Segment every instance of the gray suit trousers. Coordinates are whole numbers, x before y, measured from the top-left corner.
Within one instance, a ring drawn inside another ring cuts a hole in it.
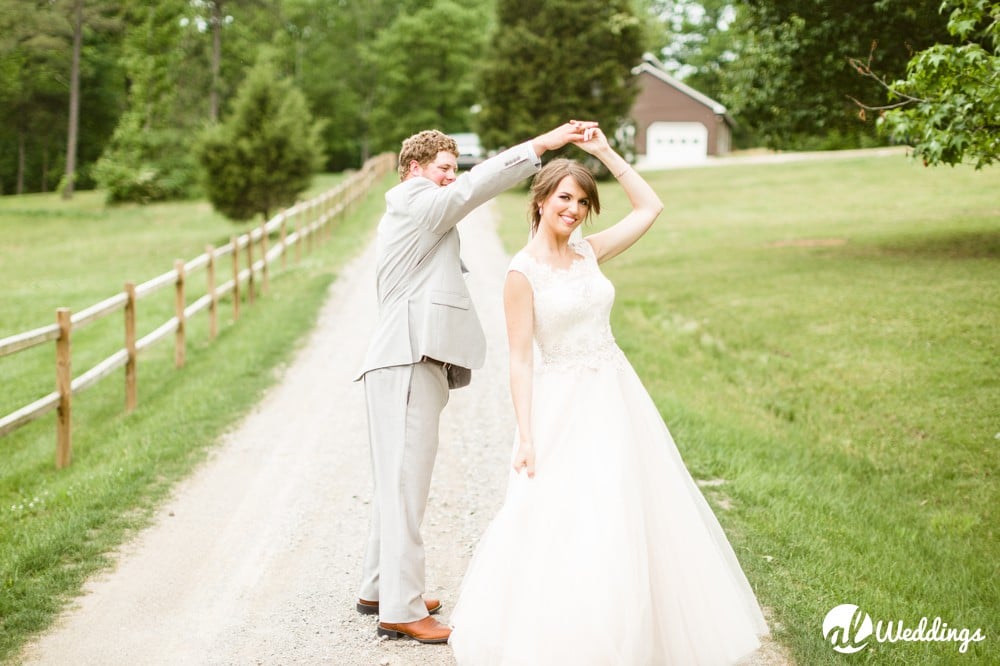
[[[416,621],[428,615],[422,599],[425,588],[425,556],[420,530],[427,501],[432,473],[438,447],[440,414],[450,397],[445,367],[425,360],[419,363],[369,370],[364,378],[375,489],[369,538],[367,544],[359,597],[379,602],[380,621],[398,623]]]

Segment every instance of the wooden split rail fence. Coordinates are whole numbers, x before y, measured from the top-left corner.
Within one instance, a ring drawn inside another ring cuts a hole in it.
[[[210,339],[216,337],[219,298],[232,293],[233,321],[239,318],[242,285],[246,285],[246,301],[253,305],[258,275],[262,294],[269,290],[269,268],[278,258],[285,267],[289,249],[294,247],[296,260],[300,259],[303,242],[308,252],[314,243],[332,235],[333,222],[345,214],[351,206],[365,197],[374,183],[395,166],[395,155],[383,154],[367,161],[363,167],[332,189],[312,199],[298,203],[249,232],[235,237],[224,247],[207,247],[205,253],[189,261],[176,260],[174,269],[141,284],[126,283],[122,292],[76,313],[64,308],[56,309],[56,323],[0,339],[0,358],[55,340],[56,354],[56,390],[0,419],[0,438],[55,409],[57,413],[56,467],[61,469],[70,463],[72,452],[71,408],[73,396],[90,387],[120,368],[125,367],[125,410],[130,413],[137,405],[137,355],[173,333],[175,344],[175,367],[183,367],[185,360],[185,329],[187,320],[203,310],[208,310]],[[73,332],[118,311],[124,311],[125,346],[77,377],[72,377],[71,342]],[[175,288],[175,315],[146,335],[137,339],[135,320],[137,301],[171,285]],[[206,293],[188,305],[185,287],[189,276],[199,269],[206,269]],[[218,259],[231,255],[232,278],[216,287]],[[269,237],[278,235],[278,241],[269,248]],[[246,264],[242,268],[240,257],[245,252]],[[255,259],[255,245],[260,253]]]

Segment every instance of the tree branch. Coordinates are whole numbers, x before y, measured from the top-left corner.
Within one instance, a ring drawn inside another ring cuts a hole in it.
[[[921,100],[908,99],[894,104],[879,106],[871,106],[863,103],[850,95],[845,95],[848,99],[852,100],[855,104],[863,109],[870,111],[879,111],[890,110],[902,107]]]
[[[848,58],[849,64],[862,76],[874,80],[886,91],[902,99],[900,102],[882,106],[874,106],[865,104],[850,95],[846,96],[863,110],[874,111],[884,111],[903,107],[913,103],[923,103],[927,100],[909,95],[896,89],[883,78],[874,72],[871,66],[873,58],[878,42],[874,40],[866,63],[855,57]]]

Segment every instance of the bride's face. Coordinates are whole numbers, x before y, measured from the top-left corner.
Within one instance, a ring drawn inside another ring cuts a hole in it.
[[[572,176],[566,176],[559,183],[551,195],[542,203],[540,224],[547,226],[559,236],[568,235],[587,218],[590,212],[590,202],[588,196]]]

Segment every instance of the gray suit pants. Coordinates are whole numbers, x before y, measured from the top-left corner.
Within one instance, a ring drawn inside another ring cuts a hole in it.
[[[438,447],[440,414],[450,398],[445,367],[425,360],[417,364],[388,367],[369,371],[364,376],[375,492],[372,506],[371,529],[366,549],[359,597],[379,602],[380,621],[398,623],[416,621],[428,615],[422,599],[425,588],[425,556],[420,530],[427,501],[432,473]]]

